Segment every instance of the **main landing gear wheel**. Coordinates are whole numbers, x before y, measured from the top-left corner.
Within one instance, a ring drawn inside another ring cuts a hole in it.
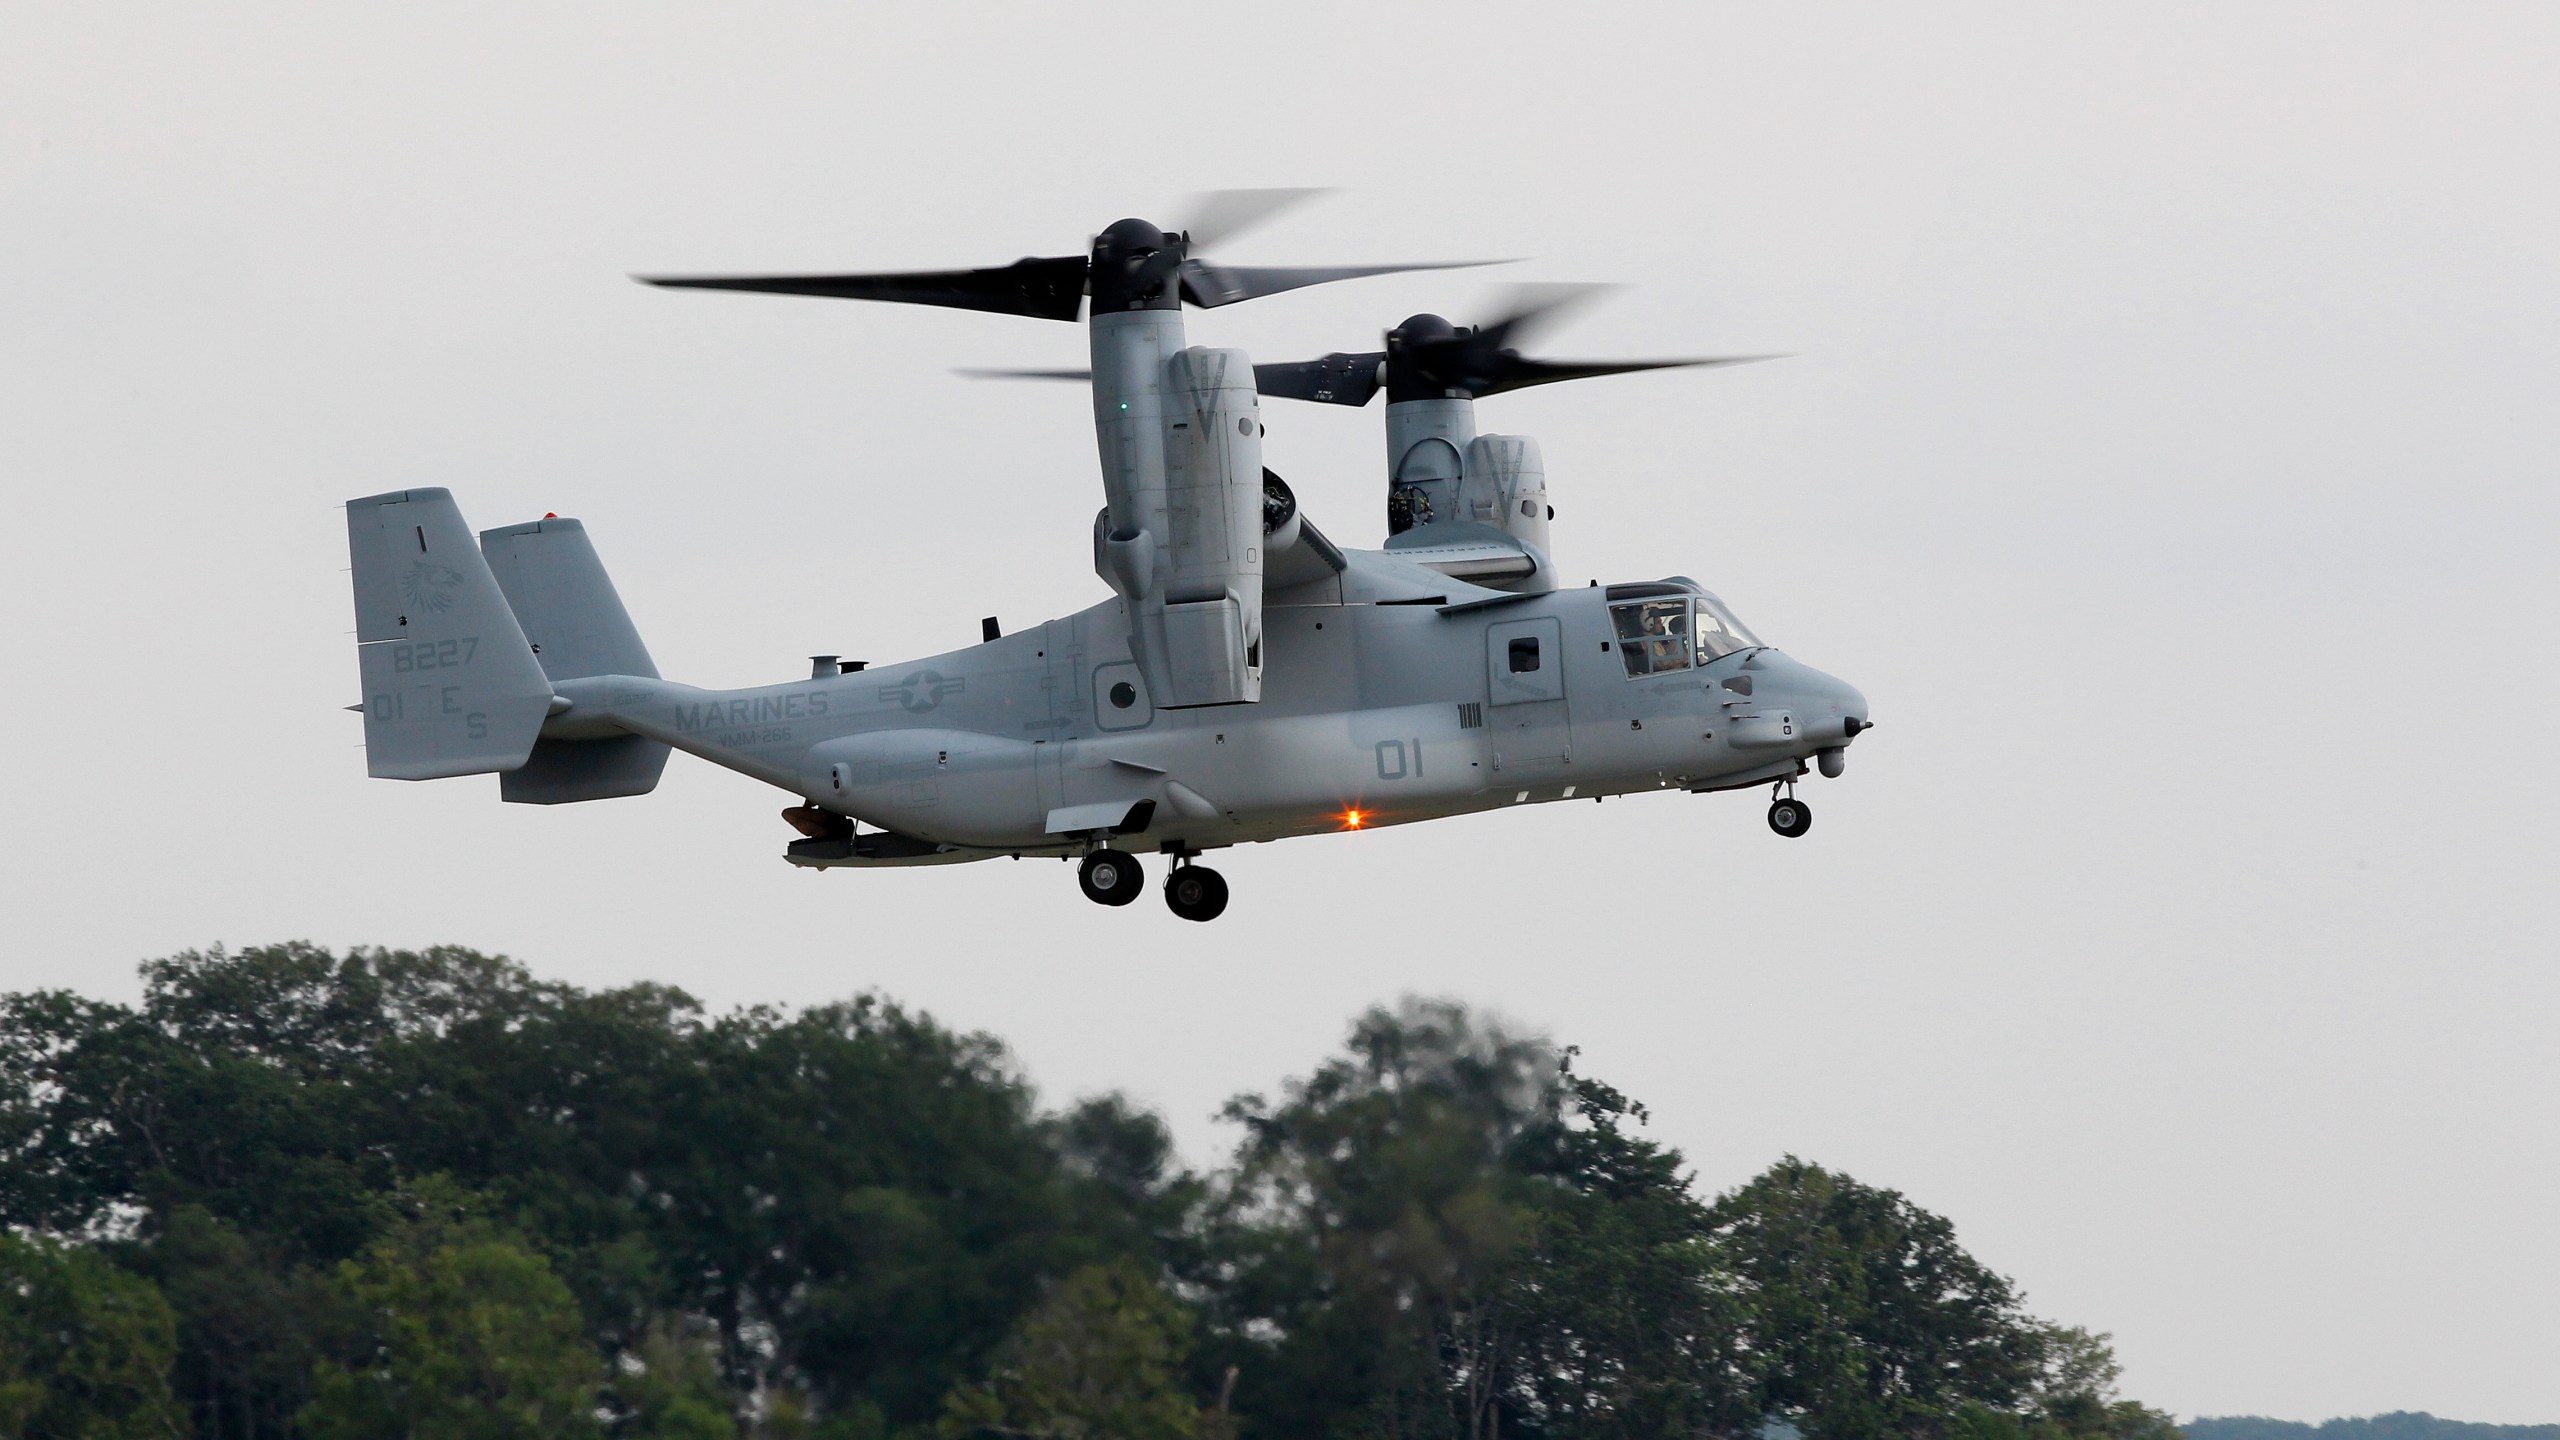
[[[1184,865],[1175,869],[1166,879],[1165,895],[1168,906],[1177,917],[1202,922],[1213,920],[1222,913],[1229,899],[1228,885],[1216,871],[1193,865]]]
[[[1123,906],[1135,900],[1143,889],[1142,867],[1134,856],[1114,849],[1104,848],[1093,851],[1084,858],[1079,870],[1079,883],[1087,898],[1103,905]]]
[[[1768,812],[1768,823],[1774,832],[1788,838],[1800,837],[1810,829],[1812,818],[1809,804],[1792,796],[1788,796],[1773,801]]]

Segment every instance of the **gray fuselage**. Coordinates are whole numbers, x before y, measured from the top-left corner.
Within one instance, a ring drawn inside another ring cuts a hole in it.
[[[1013,853],[1074,853],[1118,831],[1121,845],[1190,853],[1245,842],[1430,819],[1510,805],[1664,790],[1715,790],[1796,777],[1809,757],[1841,749],[1865,724],[1866,700],[1853,688],[1756,643],[1660,673],[1632,675],[1611,597],[1696,593],[1683,582],[1514,594],[1480,589],[1381,552],[1350,552],[1341,574],[1268,593],[1264,607],[1263,693],[1257,703],[1170,709],[1153,706],[1132,654],[1120,599],[963,650],[797,683],[719,692],[638,677],[602,676],[561,682],[568,706],[545,725],[546,736],[636,732],[806,797],[811,805],[922,843],[884,851],[794,847],[802,863],[930,863]]]

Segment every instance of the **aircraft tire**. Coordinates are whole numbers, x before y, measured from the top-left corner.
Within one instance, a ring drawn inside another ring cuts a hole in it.
[[[1142,866],[1135,856],[1114,849],[1102,848],[1087,855],[1079,868],[1079,884],[1086,897],[1096,903],[1113,906],[1125,906],[1136,899],[1144,887]]]
[[[1168,906],[1176,916],[1190,921],[1206,922],[1217,918],[1226,907],[1229,897],[1228,886],[1219,872],[1195,865],[1179,867],[1169,874],[1164,889]]]
[[[1811,809],[1805,801],[1789,797],[1772,802],[1768,812],[1768,824],[1775,833],[1788,838],[1800,837],[1809,831],[1812,821]]]

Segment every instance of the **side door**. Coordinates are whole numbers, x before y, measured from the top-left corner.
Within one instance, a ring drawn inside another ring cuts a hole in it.
[[[1552,616],[1496,622],[1487,626],[1488,710],[1486,721],[1496,783],[1528,780],[1559,771],[1572,761],[1572,739],[1560,620]]]

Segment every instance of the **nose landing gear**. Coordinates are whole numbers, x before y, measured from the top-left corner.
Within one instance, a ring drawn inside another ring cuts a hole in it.
[[[1086,855],[1079,869],[1079,884],[1086,897],[1102,905],[1123,906],[1135,900],[1143,888],[1143,872],[1139,861],[1132,855],[1111,848],[1099,848]]]
[[[1808,804],[1794,796],[1792,782],[1783,782],[1779,787],[1773,787],[1773,799],[1767,814],[1769,827],[1778,835],[1789,838],[1799,838],[1810,830],[1812,814]]]
[[[1229,897],[1227,884],[1217,872],[1183,860],[1177,860],[1175,869],[1168,875],[1164,888],[1167,905],[1176,916],[1191,921],[1206,922],[1214,919],[1224,911]]]

